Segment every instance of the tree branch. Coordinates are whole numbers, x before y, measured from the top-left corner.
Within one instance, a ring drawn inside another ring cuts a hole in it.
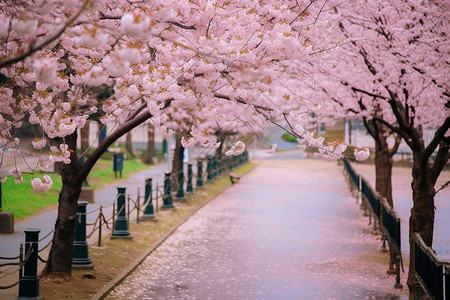
[[[385,125],[392,131],[398,134],[404,139],[406,140],[408,136],[406,132],[405,132],[399,128],[395,127],[391,124],[380,117],[376,116],[373,116],[373,119],[376,120],[381,123]]]
[[[450,137],[446,137],[441,141],[440,146],[438,151],[431,169],[431,175],[430,175],[433,185],[435,184],[440,174],[450,157],[449,151],[450,147]]]
[[[53,36],[34,47],[30,47],[28,50],[17,56],[0,61],[0,68],[3,68],[11,65],[24,59],[33,53],[41,49],[55,40],[64,33],[64,32],[81,14],[90,0],[85,0],[82,6],[79,11],[66,22],[63,27],[58,30]]]
[[[168,23],[181,28],[183,29],[194,30],[196,29],[194,25],[186,25],[179,23],[171,21],[168,21]]]
[[[375,98],[379,98],[385,100],[389,100],[386,97],[372,93],[368,91],[358,88],[352,86],[351,89],[355,92],[360,92],[367,95],[371,96]]]
[[[400,145],[402,138],[399,134],[396,134],[395,137],[395,142],[393,147],[389,152],[390,156],[392,156],[396,154]]]
[[[222,94],[216,93],[214,93],[214,97],[227,100],[234,101],[235,101],[242,104],[248,105],[252,105],[253,107],[267,111],[273,111],[273,109],[268,107],[257,105],[249,104],[244,100],[241,98],[231,98],[230,96]]]
[[[108,136],[105,139],[89,157],[81,167],[79,172],[74,179],[75,182],[80,184],[84,181],[91,170],[97,161],[103,153],[107,151],[108,147],[110,146],[119,138],[152,117],[152,115],[147,109],[138,114],[133,118],[121,125],[113,132]],[[168,107],[172,100],[166,100],[163,109]]]
[[[363,122],[370,136],[372,136],[372,137],[376,142],[377,140],[377,139],[374,131],[372,127],[373,126],[374,126],[374,122],[372,121],[370,125],[369,121],[368,122],[367,117],[363,117]],[[372,126],[371,125],[372,124]]]
[[[444,137],[450,126],[450,117],[447,117],[442,126],[438,128],[433,138],[429,144],[425,149],[424,152],[424,156],[426,159],[430,157],[437,147],[437,146],[441,144],[441,148],[443,145],[444,149],[445,147],[449,147],[448,142],[449,144],[449,139]],[[442,145],[442,141],[446,141],[447,139],[447,145],[443,144]]]

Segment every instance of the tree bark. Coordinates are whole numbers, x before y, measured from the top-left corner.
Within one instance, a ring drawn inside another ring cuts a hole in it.
[[[381,197],[385,198],[390,206],[393,208],[392,185],[392,176],[393,158],[389,150],[387,141],[385,136],[379,134],[376,141],[375,162],[375,170],[376,176],[375,185],[375,189]]]
[[[78,157],[76,151],[76,142],[77,136],[76,132],[69,136],[65,137],[65,141],[71,151],[70,155],[71,163],[67,165],[63,165],[61,175],[63,186],[59,196],[58,214],[51,248],[48,261],[44,271],[44,275],[52,275],[65,278],[70,278],[71,274],[73,247],[75,237],[76,219],[76,211],[78,203],[78,198],[81,188],[83,182],[97,161],[106,150],[119,138],[152,117],[151,112],[138,110],[131,116],[129,120],[121,125],[113,132],[103,140],[103,141],[84,163],[80,168],[78,162]],[[164,108],[170,105],[170,99],[165,102]]]
[[[415,260],[414,233],[418,232],[427,246],[432,247],[435,212],[434,199],[435,193],[434,184],[431,179],[429,163],[427,158],[424,158],[423,151],[419,150],[413,151],[414,159],[412,173],[413,179],[411,185],[413,192],[413,204],[409,221],[409,236],[410,256],[409,271],[407,283],[410,291],[414,289],[415,280]]]
[[[220,132],[216,132],[217,139],[220,144],[218,148],[217,149],[216,148],[215,155],[218,160],[221,160],[222,158],[223,151],[223,147],[226,137],[226,133],[222,132],[218,131]]]
[[[392,178],[393,156],[397,151],[400,140],[396,139],[396,143],[392,151],[389,150],[389,146],[387,142],[386,132],[387,128],[382,124],[374,120],[368,120],[364,119],[364,123],[366,128],[375,141],[375,189],[380,196],[386,199],[389,205],[393,208],[392,185]]]
[[[59,202],[57,219],[55,225],[53,240],[47,264],[43,274],[50,274],[65,278],[69,277],[71,273],[73,246],[75,234],[76,222],[76,213],[78,197],[81,190],[81,184],[77,183],[74,179],[80,169],[76,152],[76,143],[77,135],[76,130],[72,135],[65,137],[65,141],[71,151],[70,159],[71,157],[71,164],[62,164],[61,169],[61,176],[63,184],[58,201]]]
[[[154,126],[149,124],[148,127],[148,133],[147,152],[144,161],[147,164],[153,164],[154,148],[154,143],[155,137]]]
[[[450,126],[450,117],[448,117],[440,128],[436,132],[434,137],[427,147],[425,147],[421,130],[413,128],[409,132],[410,139],[406,140],[410,147],[413,153],[412,181],[411,186],[413,193],[413,204],[409,221],[409,232],[410,258],[408,278],[407,282],[410,293],[410,298],[414,297],[415,273],[415,258],[414,233],[419,233],[427,246],[432,247],[435,213],[434,197],[436,193],[434,187],[438,177],[449,158],[450,142],[450,137],[444,137]],[[435,160],[431,163],[430,158],[432,154],[439,145]]]
[[[182,171],[183,169],[184,148],[181,143],[181,140],[183,136],[183,133],[177,133],[176,135],[176,139],[174,152],[172,164],[171,177],[171,185],[172,191],[176,191],[178,187],[178,173]]]
[[[128,132],[126,135],[126,139],[125,148],[128,153],[131,157],[134,157],[132,141],[132,136],[131,132]]]

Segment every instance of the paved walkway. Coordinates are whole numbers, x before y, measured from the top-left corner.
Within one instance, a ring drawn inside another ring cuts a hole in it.
[[[170,237],[112,292],[108,299],[312,299],[407,299],[405,292],[392,289],[396,278],[386,275],[387,265],[378,252],[381,244],[378,236],[371,234],[366,218],[362,217],[354,198],[350,194],[342,173],[342,167],[333,162],[318,160],[266,160],[257,168],[219,196],[194,215]]]

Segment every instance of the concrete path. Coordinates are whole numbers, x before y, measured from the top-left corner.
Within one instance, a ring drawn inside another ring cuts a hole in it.
[[[394,277],[386,275],[387,263],[379,259],[378,251],[381,244],[379,237],[370,233],[366,218],[362,217],[355,199],[351,197],[342,173],[343,168],[335,163],[318,160],[264,160],[261,165],[194,215],[158,248],[121,284],[113,290],[108,299],[338,299],[407,299],[405,292],[393,289]]]

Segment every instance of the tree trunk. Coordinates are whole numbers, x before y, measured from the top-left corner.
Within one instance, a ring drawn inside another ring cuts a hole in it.
[[[388,128],[379,122],[372,120],[364,119],[364,124],[369,134],[371,135],[375,142],[375,175],[376,173],[375,182],[375,189],[381,197],[386,198],[389,205],[393,208],[392,187],[392,178],[393,156],[397,151],[401,139],[396,138],[396,142],[391,152],[387,141],[387,132]]]
[[[152,117],[151,113],[146,110],[142,111],[138,110],[128,121],[121,125],[113,132],[103,140],[103,141],[80,168],[76,151],[70,151],[71,164],[63,165],[61,175],[63,186],[59,198],[59,203],[57,220],[55,226],[55,231],[48,261],[43,274],[68,278],[71,274],[73,251],[73,245],[75,237],[77,203],[82,184],[93,167],[104,152],[119,138]],[[71,150],[76,148],[77,133],[76,132],[71,135],[65,137],[65,141]],[[170,106],[171,100],[165,102],[165,107]]]
[[[434,199],[435,194],[434,183],[432,182],[430,168],[428,163],[428,159],[424,159],[423,150],[413,150],[413,166],[412,173],[413,179],[411,185],[413,193],[413,204],[409,221],[409,233],[410,255],[410,261],[408,278],[407,283],[410,291],[414,289],[415,279],[415,260],[414,233],[418,232],[427,246],[432,247],[435,212]]]
[[[182,171],[183,169],[184,148],[181,143],[181,138],[183,137],[183,133],[177,133],[176,135],[176,139],[174,153],[172,162],[171,179],[171,185],[172,191],[176,191],[178,187],[178,173]]]
[[[226,138],[226,134],[223,132],[216,132],[216,134],[218,142],[220,142],[220,146],[216,149],[215,154],[216,158],[219,160],[221,160],[223,152],[223,146]]]
[[[132,141],[132,136],[131,132],[128,132],[126,135],[126,139],[125,148],[128,153],[131,157],[134,157]]]
[[[376,143],[375,162],[375,171],[376,175],[375,184],[375,189],[381,197],[386,198],[389,205],[393,208],[392,185],[392,176],[393,158],[389,150],[386,138],[383,134],[378,134]]]
[[[154,126],[152,125],[148,125],[148,133],[147,152],[144,161],[147,164],[153,164],[154,150],[154,141],[155,137]]]
[[[80,168],[77,157],[76,151],[72,151],[70,156],[71,160],[71,164],[62,164],[61,169],[61,176],[63,184],[62,189],[59,195],[58,206],[58,212],[52,244],[44,274],[51,274],[59,277],[66,278],[70,277],[71,273],[73,246],[75,234],[76,222],[76,213],[78,197],[81,190],[81,185],[73,180]],[[65,137],[65,141],[70,150],[74,150],[76,146],[77,133],[75,131],[72,135]]]

